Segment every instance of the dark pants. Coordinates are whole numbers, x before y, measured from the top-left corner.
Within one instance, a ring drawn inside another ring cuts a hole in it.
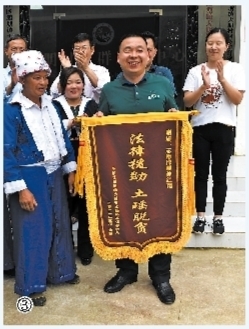
[[[69,194],[68,179],[68,175],[64,175],[64,179],[67,191],[68,204],[70,217],[73,216],[78,217],[77,243],[77,253],[80,258],[93,258],[93,248],[90,239],[89,228],[88,215],[86,206],[86,202],[85,195],[82,199],[78,195],[73,197]],[[72,229],[71,218],[70,220],[71,231]],[[72,240],[74,245],[73,237],[72,233]]]
[[[165,282],[169,282],[170,278],[171,256],[171,254],[166,254],[163,253],[152,256],[150,259],[149,257],[148,266],[148,273],[151,279],[155,284]],[[116,265],[116,267],[120,269],[121,273],[131,278],[136,278],[138,274],[138,264],[133,261],[133,260],[127,258],[125,259],[119,259],[115,261]]]
[[[4,216],[4,237],[3,235],[4,243],[4,270],[9,270],[14,268],[14,264],[13,247],[13,242],[11,228],[10,216],[8,207],[7,202],[6,196],[3,192],[3,196]]]
[[[212,162],[211,167],[211,172],[213,180],[213,187],[212,191],[213,199],[213,210],[215,215],[222,215],[225,203],[227,187],[226,178],[227,170],[232,150],[234,138],[234,127],[228,126],[218,123],[214,123],[201,126],[194,127],[193,140],[193,154],[195,161],[195,184],[196,206],[196,212],[205,212],[206,208],[206,202],[208,190],[207,187],[210,165],[210,153]]]
[[[79,198],[78,205],[78,224],[77,239],[78,245],[77,249],[77,253],[80,258],[91,258],[93,255],[93,249],[90,238],[89,230],[89,226],[88,215],[86,205],[86,200],[84,196],[83,198]]]
[[[69,217],[70,223],[69,221],[71,231],[72,243],[74,247],[74,241],[73,237],[72,224],[71,217],[74,216],[78,218],[76,215],[76,213],[78,210],[78,201],[79,197],[77,196],[72,197],[69,192],[68,178],[68,174],[67,174],[63,176],[64,181],[67,195],[68,208],[69,212]]]

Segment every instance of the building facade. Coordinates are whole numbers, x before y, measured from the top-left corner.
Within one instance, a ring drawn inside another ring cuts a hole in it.
[[[72,38],[80,32],[86,32],[93,35],[96,45],[96,50],[92,60],[96,63],[105,66],[109,69],[112,79],[116,77],[120,70],[119,66],[116,61],[116,55],[119,40],[123,34],[133,32],[142,32],[148,30],[158,36],[158,54],[156,58],[157,64],[169,67],[174,75],[177,92],[177,103],[183,108],[182,95],[182,87],[187,73],[190,68],[201,62],[205,61],[205,35],[212,27],[223,27],[227,29],[230,35],[231,43],[228,53],[228,59],[237,61],[245,66],[245,20],[242,6],[217,6],[209,5],[205,6],[4,6],[4,41],[11,33],[20,33],[28,38],[30,43],[30,48],[39,50],[44,54],[52,69],[51,81],[58,75],[60,64],[57,56],[59,49],[65,49],[66,53],[72,58]],[[238,155],[245,155],[245,100],[237,108],[237,127],[234,153]]]

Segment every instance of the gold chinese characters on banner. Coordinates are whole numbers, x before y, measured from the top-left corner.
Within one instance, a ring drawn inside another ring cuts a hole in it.
[[[192,157],[192,129],[189,123],[189,112],[175,112],[171,113],[153,113],[85,118],[81,119],[82,129],[75,185],[78,193],[83,195],[85,189],[89,219],[90,237],[95,250],[103,259],[110,260],[121,258],[130,258],[137,262],[143,262],[155,254],[176,252],[182,249],[189,240],[191,232],[191,217],[194,205],[194,188],[193,184],[194,172]]]

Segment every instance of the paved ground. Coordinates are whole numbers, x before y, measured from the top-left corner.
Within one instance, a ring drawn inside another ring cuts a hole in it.
[[[4,325],[11,325],[100,325],[245,325],[245,250],[217,249],[193,249],[187,248],[173,256],[171,283],[176,293],[176,302],[170,306],[162,304],[158,299],[147,275],[147,264],[141,264],[138,282],[127,286],[120,292],[113,294],[106,294],[103,290],[103,286],[116,272],[113,261],[104,261],[95,254],[92,264],[84,267],[77,259],[78,273],[81,278],[81,283],[74,286],[69,285],[49,286],[46,293],[48,303],[43,307],[36,307],[28,314],[23,315],[17,311],[15,305],[17,297],[13,292],[14,279],[4,279]]]

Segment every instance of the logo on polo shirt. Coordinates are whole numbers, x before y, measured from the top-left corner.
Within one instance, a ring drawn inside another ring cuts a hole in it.
[[[160,97],[160,95],[152,93],[152,94],[148,96],[148,100],[157,99],[161,98]]]
[[[110,44],[114,37],[114,30],[110,24],[106,23],[100,23],[95,26],[93,30],[93,38],[95,43],[101,45],[105,45]]]

